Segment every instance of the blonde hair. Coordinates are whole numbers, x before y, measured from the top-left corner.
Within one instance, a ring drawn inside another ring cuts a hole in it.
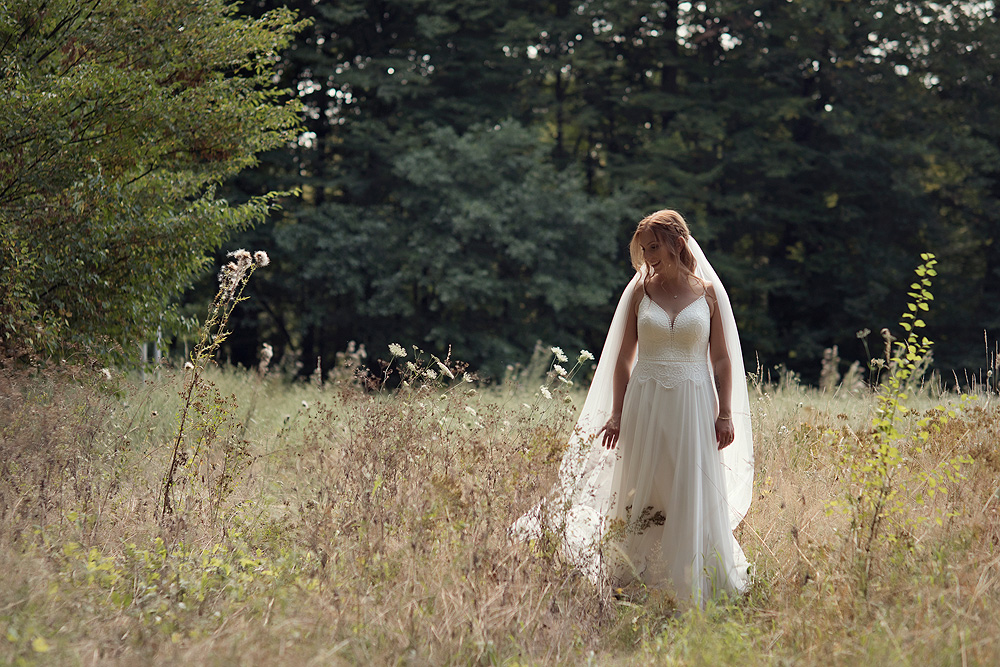
[[[663,209],[647,216],[639,222],[630,242],[629,248],[632,264],[636,271],[640,270],[646,263],[639,239],[639,235],[645,232],[650,232],[662,244],[669,248],[679,265],[687,273],[689,278],[695,278],[699,284],[704,284],[694,274],[696,267],[696,260],[686,243],[690,236],[690,232],[687,224],[682,215],[676,211],[668,209]],[[679,254],[675,250],[677,237],[685,241]],[[644,289],[652,273],[647,271],[643,281]]]

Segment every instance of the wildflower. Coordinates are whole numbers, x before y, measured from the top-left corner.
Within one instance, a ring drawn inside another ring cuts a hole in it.
[[[427,369],[424,374],[427,378],[432,380],[437,378],[437,373],[432,369]]]
[[[414,373],[417,372],[417,365],[412,362],[407,360],[406,367],[409,371]]]
[[[101,371],[102,375],[104,376],[106,380],[110,380],[112,379],[112,375],[109,369],[107,368],[102,368]]]
[[[263,267],[268,266],[270,261],[269,257],[265,251],[259,250],[254,253],[254,259],[258,266]]]
[[[443,374],[447,376],[452,379],[454,379],[454,376],[451,370],[447,368],[447,366],[440,361],[437,361],[437,364]]]
[[[474,381],[473,377],[467,372],[463,374],[463,381],[467,383],[471,383]]]
[[[557,362],[567,362],[568,358],[560,347],[553,346],[549,350],[555,355]]]
[[[544,385],[543,385],[541,386],[540,387],[540,391],[543,396],[547,399],[551,399],[552,395],[548,388]]]
[[[393,357],[406,357],[407,354],[405,349],[397,343],[392,343],[388,345],[390,353]]]
[[[250,264],[240,265],[234,262],[229,262],[220,271],[218,278],[220,284],[220,288],[226,300],[232,299],[240,282],[243,278],[246,272],[246,268]]]
[[[187,370],[191,370],[194,368],[194,364],[190,361],[186,361],[184,365],[184,369]]]
[[[554,364],[553,368],[557,374],[561,377],[567,376],[567,372],[565,368],[558,364]]]
[[[470,406],[465,406],[465,410],[474,417],[476,417],[477,413],[475,409]]]
[[[260,360],[258,368],[259,373],[264,374],[267,370],[270,362],[273,356],[273,349],[271,345],[265,342],[262,346],[260,354]]]
[[[238,249],[238,250],[228,253],[227,257],[231,257],[242,267],[247,265],[253,260],[251,255],[246,249]]]
[[[594,355],[587,350],[581,350],[578,359],[578,363],[582,363],[585,361],[594,361]]]
[[[573,382],[564,377],[560,376],[558,376],[558,380],[563,383],[569,386],[573,385]]]

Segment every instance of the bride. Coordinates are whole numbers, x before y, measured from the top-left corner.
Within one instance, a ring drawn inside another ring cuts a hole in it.
[[[748,563],[732,532],[747,512],[752,492],[753,460],[748,398],[738,333],[726,290],[691,235],[680,213],[663,209],[641,220],[629,246],[636,274],[621,296],[586,402],[561,465],[559,480],[551,497],[515,522],[514,533],[522,537],[538,536],[544,526],[562,533],[564,554],[594,580],[620,586],[636,581],[650,587],[672,590],[679,600],[702,606],[707,599],[745,591],[748,581]]]

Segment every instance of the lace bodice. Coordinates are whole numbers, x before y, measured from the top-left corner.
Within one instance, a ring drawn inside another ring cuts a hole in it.
[[[673,319],[646,294],[639,303],[637,323],[638,343],[638,356],[632,377],[639,381],[652,380],[669,389],[686,380],[711,381],[707,357],[710,328],[710,309],[704,294],[678,312]]]

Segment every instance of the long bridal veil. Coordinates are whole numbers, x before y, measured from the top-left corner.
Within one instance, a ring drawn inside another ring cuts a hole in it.
[[[560,465],[558,481],[548,498],[516,521],[512,528],[512,535],[524,539],[536,537],[544,530],[552,530],[561,535],[564,555],[596,583],[603,578],[603,541],[606,517],[611,506],[616,450],[606,450],[596,436],[611,415],[613,400],[613,374],[624,334],[632,290],[644,274],[638,271],[623,291],[610,326],[588,394]],[[714,285],[731,364],[732,380],[732,413],[736,439],[722,453],[730,526],[733,530],[744,517],[751,503],[754,465],[749,402],[741,345],[731,304],[723,284],[695,240],[689,237],[687,244],[696,260],[696,275]]]

